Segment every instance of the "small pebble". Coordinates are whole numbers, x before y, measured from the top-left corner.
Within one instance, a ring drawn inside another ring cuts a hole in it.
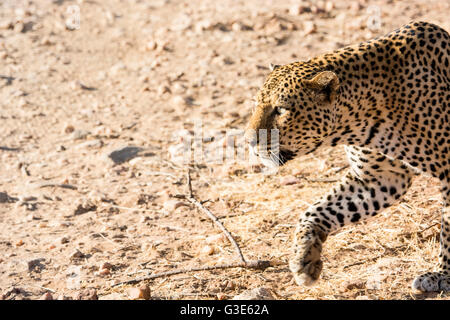
[[[241,31],[251,30],[251,27],[248,26],[240,22],[234,22],[231,27],[232,30],[236,32]]]
[[[76,249],[70,256],[71,259],[80,259],[84,257],[85,257],[85,253],[84,255],[80,250]]]
[[[40,300],[54,300],[52,294],[50,292],[46,292],[45,294],[40,297]]]
[[[135,300],[138,299],[142,299],[149,300],[151,297],[151,293],[150,289],[147,285],[143,285],[138,288],[136,287],[128,289],[128,295],[131,299]]]
[[[227,295],[220,293],[219,293],[216,295],[218,301],[219,300],[225,300],[227,299]]]
[[[19,201],[26,202],[37,201],[38,199],[37,197],[33,196],[19,196]]]
[[[111,159],[116,165],[124,163],[129,161],[133,159],[134,158],[138,157],[143,150],[142,148],[133,146],[128,146],[114,150],[107,155],[109,159]]]
[[[280,182],[281,185],[290,185],[297,184],[302,181],[298,178],[294,176],[286,176],[288,177],[283,177]]]
[[[163,207],[165,211],[170,213],[171,212],[175,211],[178,208],[186,205],[184,202],[173,199],[171,200],[167,200],[169,201],[164,202]]]
[[[73,214],[76,215],[78,215],[86,213],[91,211],[95,211],[97,208],[97,207],[93,202],[88,199],[78,201],[76,204]]]
[[[289,14],[294,15],[299,15],[304,13],[312,11],[310,10],[312,9],[304,5],[298,4],[294,4],[296,5],[292,5],[289,9]]]
[[[98,273],[99,275],[104,276],[110,275],[111,273],[109,269],[101,269]]]
[[[201,253],[206,255],[210,255],[214,254],[214,247],[210,246],[206,246],[202,248]]]
[[[49,46],[54,44],[50,39],[49,37],[43,37],[40,43],[41,45],[45,46]]]
[[[148,51],[152,51],[156,49],[157,47],[157,42],[152,40],[148,42],[146,46],[146,50]]]
[[[222,290],[234,290],[236,287],[236,283],[235,285],[234,281],[230,280],[224,280],[226,281],[222,282],[221,286]]]
[[[201,33],[202,31],[212,29],[214,25],[212,21],[210,20],[201,20],[203,21],[199,21],[195,26],[195,30],[197,33]]]
[[[226,236],[223,234],[215,234],[217,235],[208,236],[205,240],[208,244],[221,243],[227,242],[226,241]]]
[[[82,140],[86,138],[89,134],[89,132],[84,130],[76,130],[72,132],[72,134],[71,138],[74,140]]]
[[[187,99],[182,96],[176,96],[172,98],[172,104],[175,106],[182,107],[186,107],[188,105],[187,100]]]
[[[365,288],[365,282],[360,280],[350,280],[343,284],[343,286],[347,289],[345,290],[363,289]]]
[[[101,266],[100,269],[112,269],[113,267],[113,265],[112,264],[108,262],[104,262]]]
[[[332,1],[327,1],[325,4],[325,11],[329,12],[330,11],[334,9],[335,7],[334,2]]]
[[[140,297],[146,300],[149,300],[151,297],[151,291],[148,285],[143,285],[139,287],[140,293]]]
[[[85,289],[80,292],[75,296],[75,300],[98,300],[98,298],[97,293],[95,289]]]
[[[5,203],[9,201],[9,197],[7,193],[5,192],[0,192],[0,203]]]
[[[139,299],[140,297],[140,292],[139,288],[129,288],[127,291],[127,293],[129,297],[130,298],[134,300]]]
[[[303,24],[303,31],[305,35],[308,35],[316,32],[316,24],[312,21],[304,21]]]
[[[74,126],[73,126],[69,124],[65,126],[64,129],[64,133],[68,134],[74,132],[75,130]]]
[[[28,269],[28,271],[32,272],[31,271],[35,270],[39,271],[44,267],[41,262],[46,260],[43,258],[38,258],[36,259],[29,260],[27,263]]]

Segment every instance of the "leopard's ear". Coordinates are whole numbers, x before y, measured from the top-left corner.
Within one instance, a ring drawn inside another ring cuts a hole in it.
[[[276,69],[280,67],[280,65],[278,65],[270,63],[269,67],[270,69],[270,71],[274,71]]]
[[[317,99],[321,102],[331,102],[335,99],[337,92],[339,88],[339,80],[337,76],[334,72],[328,71],[323,71],[314,76],[312,79],[304,81],[305,86],[315,92]]]

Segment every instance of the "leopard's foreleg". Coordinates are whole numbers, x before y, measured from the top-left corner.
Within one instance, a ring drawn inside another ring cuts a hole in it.
[[[290,262],[290,268],[293,273],[296,282],[300,285],[309,285],[319,278],[322,268],[322,263],[320,259],[323,244],[329,233],[351,223],[374,216],[382,210],[394,204],[410,187],[412,178],[415,174],[412,170],[399,161],[389,159],[381,154],[366,149],[347,147],[347,153],[351,166],[351,170],[338,186],[334,187],[331,192],[324,196],[321,200],[314,204],[302,214],[295,233],[294,242],[294,253]]]

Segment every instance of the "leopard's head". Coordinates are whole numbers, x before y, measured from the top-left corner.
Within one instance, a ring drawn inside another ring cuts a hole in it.
[[[275,66],[257,95],[256,104],[249,122],[246,128],[245,136],[252,152],[259,156],[263,163],[270,166],[283,164],[295,157],[313,152],[322,145],[324,140],[333,130],[335,123],[335,113],[336,101],[338,97],[339,83],[338,77],[331,71],[324,71],[323,67],[307,62],[297,62],[283,66]]]

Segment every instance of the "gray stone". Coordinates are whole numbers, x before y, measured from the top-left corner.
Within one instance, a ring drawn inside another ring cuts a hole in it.
[[[9,203],[18,201],[18,198],[12,197],[7,194],[7,192],[0,192],[0,203]]]
[[[0,203],[4,203],[8,202],[9,198],[8,194],[5,192],[0,192]]]
[[[43,258],[36,258],[38,259],[29,260],[27,263],[28,267],[28,271],[30,272],[34,271],[38,271],[38,272],[45,268],[45,267],[41,262],[45,261],[45,259]]]
[[[108,157],[116,164],[120,164],[128,161],[138,156],[139,152],[143,150],[142,148],[132,146],[128,146],[114,151],[109,154]]]

